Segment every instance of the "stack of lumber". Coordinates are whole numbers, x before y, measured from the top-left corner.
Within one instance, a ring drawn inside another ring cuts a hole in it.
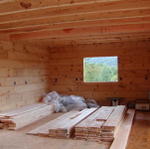
[[[48,105],[44,104],[40,103],[42,104],[35,104],[28,106],[22,107],[18,109],[5,113],[1,113],[0,116],[0,121],[1,127],[10,129],[15,130],[19,129],[30,124],[47,116],[52,113],[53,113],[53,107],[52,105]]]
[[[57,118],[47,123],[46,124],[39,127],[29,132],[28,133],[28,134],[44,136],[49,136],[55,138],[66,138],[73,137],[74,133],[74,131],[75,125],[76,125],[93,113],[98,109],[96,108],[92,108],[88,109],[85,109],[81,111],[72,111],[68,112]]]
[[[118,130],[117,134],[115,138],[115,139],[111,145],[110,149],[126,149],[128,141],[129,136],[131,129],[135,113],[135,110],[131,109],[129,109],[126,114],[124,119],[121,124],[119,129]]]
[[[101,141],[111,142],[113,141],[116,134],[120,125],[123,120],[126,113],[126,110],[125,106],[117,106],[106,121],[103,125],[101,129],[101,133],[100,138]]]
[[[77,139],[83,140],[87,140],[99,142],[112,142],[114,139],[118,130],[124,119],[126,112],[126,107],[124,106],[104,106],[100,108],[83,109],[85,110],[79,111],[72,111],[68,112],[53,120],[27,133],[29,134],[41,136],[47,136],[55,138],[71,138],[75,137]]]
[[[101,141],[108,142],[112,142],[114,138],[115,134],[117,130],[117,128],[124,117],[126,109],[125,106],[121,106],[111,107],[104,106],[102,107],[86,119],[82,121],[82,122],[75,126],[75,138],[78,139],[88,140],[92,141],[96,141],[101,142]]]
[[[82,122],[75,126],[75,135],[76,139],[86,140],[97,141],[98,141],[100,136],[101,130],[101,128],[104,123],[108,118],[113,111],[114,111],[115,107],[110,107],[104,106],[100,108],[86,119],[82,121]]]

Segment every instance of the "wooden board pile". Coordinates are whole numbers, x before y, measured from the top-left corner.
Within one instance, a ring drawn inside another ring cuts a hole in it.
[[[110,149],[126,149],[128,142],[128,140],[130,133],[133,121],[135,113],[135,110],[131,109],[129,109],[126,114],[124,120],[122,121],[120,126],[117,132],[117,134],[115,138],[115,139],[111,145]]]
[[[96,108],[91,108],[89,109],[85,109],[81,111],[72,111],[68,112],[57,118],[47,123],[46,124],[39,127],[29,132],[28,133],[28,134],[44,136],[49,136],[55,138],[66,138],[73,137],[74,133],[74,126],[79,123],[90,115],[98,109]]]
[[[7,128],[12,130],[16,130],[28,125],[49,115],[52,113],[53,113],[54,110],[52,105],[48,105],[44,104],[40,103],[42,104],[35,104],[28,106],[23,107],[6,113],[1,113],[0,116],[0,127],[3,128]]]
[[[100,138],[101,141],[112,142],[119,128],[121,123],[124,119],[126,113],[126,109],[125,106],[117,106],[106,121],[102,126]]]
[[[106,121],[110,114],[113,112],[114,108],[115,107],[110,107],[104,106],[100,108],[86,119],[82,121],[82,122],[75,126],[75,135],[76,139],[92,140],[96,141],[100,138],[97,138],[100,136],[101,128],[104,122],[105,121]]]
[[[113,140],[118,127],[124,117],[126,109],[125,106],[121,106],[111,107],[103,106],[105,107],[102,107],[86,119],[82,121],[82,122],[75,126],[75,138],[78,139],[94,141],[102,142],[100,141],[107,142],[112,142]]]

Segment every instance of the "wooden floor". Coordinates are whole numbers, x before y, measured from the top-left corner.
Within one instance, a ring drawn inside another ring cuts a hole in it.
[[[133,126],[132,125],[132,130],[130,135],[127,149],[150,149],[150,113],[148,112],[136,112],[136,114]]]
[[[66,149],[108,149],[108,146],[103,144],[103,145],[98,144],[98,143],[82,141],[73,140],[59,139],[55,139],[26,135],[25,133],[46,122],[60,115],[61,114],[54,114],[50,117],[48,117],[44,119],[43,120],[29,126],[17,131],[14,131],[0,130],[0,149],[51,149],[62,149],[63,147]],[[150,113],[145,113],[137,112],[135,118],[131,134],[129,139],[129,143],[127,149],[149,149],[150,147]]]

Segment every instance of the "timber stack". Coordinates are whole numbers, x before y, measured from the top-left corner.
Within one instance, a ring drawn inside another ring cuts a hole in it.
[[[35,104],[23,107],[20,108],[6,113],[1,113],[0,116],[0,128],[6,128],[12,130],[16,130],[26,126],[43,118],[53,113],[54,109],[52,105],[48,105],[41,103],[37,104]]]
[[[45,136],[55,138],[73,138],[81,140],[86,140],[100,142],[112,142],[121,123],[124,119],[126,112],[126,107],[124,106],[103,106],[100,108],[95,108],[85,109],[81,111],[71,111],[64,114],[60,116],[55,119],[50,121],[43,125],[35,129],[28,132],[28,134],[41,136]]]
[[[48,136],[54,138],[68,138],[73,137],[74,133],[74,131],[75,125],[76,125],[93,113],[98,109],[96,108],[92,108],[88,109],[85,109],[81,111],[72,111],[68,112],[57,118],[37,128],[27,133],[29,134],[43,136]]]
[[[82,121],[82,122],[75,126],[75,138],[77,139],[94,141],[99,142],[112,142],[114,139],[116,133],[122,120],[123,120],[126,112],[126,110],[125,106],[121,106],[111,107],[103,106],[98,110],[86,119]]]

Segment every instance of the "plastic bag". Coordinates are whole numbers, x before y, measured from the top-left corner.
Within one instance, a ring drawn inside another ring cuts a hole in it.
[[[54,111],[56,112],[65,111],[67,110],[63,108],[65,107],[60,103],[60,100],[61,96],[55,91],[53,91],[49,93],[43,98],[44,103],[49,104],[55,105],[54,106]]]
[[[59,94],[55,91],[53,91],[49,93],[43,98],[44,103],[49,104],[55,105],[54,106],[54,111],[57,112],[65,112],[73,110],[77,110],[79,111],[84,109],[88,107],[89,108],[94,107],[98,107],[98,105],[95,100],[91,99],[85,100],[83,97],[79,96],[72,95],[70,96],[63,96]]]
[[[82,110],[86,108],[87,108],[87,106],[85,102],[85,99],[83,97],[71,95],[72,96],[65,96],[61,97],[61,103],[66,107],[67,111],[76,110]]]
[[[86,102],[88,108],[99,107],[99,106],[95,100],[93,99],[87,99]]]

